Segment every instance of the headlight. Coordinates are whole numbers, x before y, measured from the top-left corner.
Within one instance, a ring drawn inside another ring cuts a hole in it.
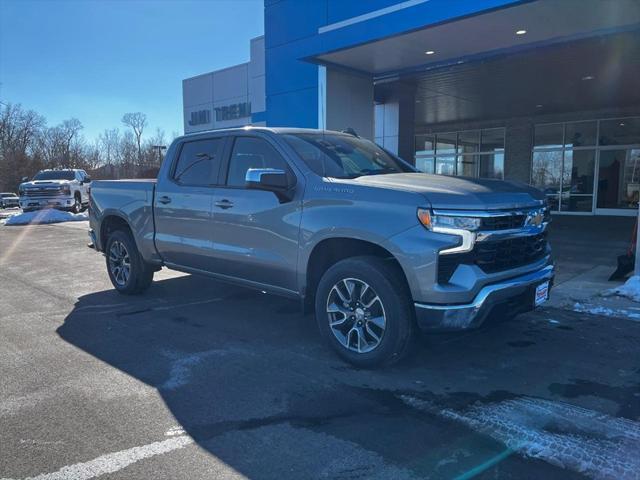
[[[71,191],[71,190],[69,185],[64,185],[62,188],[62,193],[66,195],[70,195]]]
[[[23,195],[25,191],[24,187],[21,184],[19,187],[19,195]]]
[[[447,215],[435,215],[428,209],[419,209],[418,211],[418,219],[423,225],[433,231],[444,230],[457,230],[474,231],[479,229],[481,225],[481,218]]]

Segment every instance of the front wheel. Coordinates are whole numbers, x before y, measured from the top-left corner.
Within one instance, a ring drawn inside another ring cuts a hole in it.
[[[122,230],[116,230],[110,234],[107,241],[105,251],[106,261],[109,277],[113,285],[120,293],[127,294],[139,294],[146,290],[151,284],[153,279],[154,271],[153,267],[145,262],[141,256],[137,248],[130,232]]]
[[[359,367],[368,368],[395,363],[405,356],[410,350],[414,334],[414,315],[408,290],[399,267],[383,259],[376,257],[355,257],[340,261],[327,270],[320,281],[316,292],[315,307],[317,322],[322,333],[336,352],[345,360]]]
[[[82,204],[79,196],[77,195],[75,196],[74,197],[74,204],[72,208],[72,213],[77,214],[81,213],[82,209]]]

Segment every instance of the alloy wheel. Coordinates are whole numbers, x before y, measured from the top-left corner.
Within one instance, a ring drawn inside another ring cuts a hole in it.
[[[345,278],[336,283],[330,290],[327,301],[326,310],[332,333],[344,348],[357,353],[366,353],[372,351],[380,345],[386,329],[386,316],[384,307],[380,298],[370,285],[360,279],[352,278]]]
[[[120,241],[116,239],[111,245],[109,252],[109,267],[116,284],[122,287],[126,286],[131,272],[131,267],[129,254],[124,244]]]

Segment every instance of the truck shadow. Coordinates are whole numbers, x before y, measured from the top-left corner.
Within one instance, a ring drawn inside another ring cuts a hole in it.
[[[401,400],[402,395],[413,394],[443,407],[463,408],[475,402],[489,402],[524,394],[542,394],[548,383],[531,384],[530,378],[539,379],[545,369],[548,382],[564,383],[571,374],[569,365],[593,358],[593,348],[571,352],[571,362],[556,362],[554,355],[547,353],[554,372],[539,357],[538,349],[563,344],[572,331],[546,328],[529,321],[497,326],[466,334],[422,340],[415,355],[400,366],[377,371],[360,371],[343,364],[321,341],[312,315],[302,316],[296,302],[195,277],[185,276],[156,282],[143,297],[125,298],[110,290],[82,296],[57,332],[63,340],[155,389],[181,428],[202,448],[249,478],[308,477],[310,470],[320,476],[369,476],[377,464],[388,477],[396,476],[395,465],[406,465],[420,476],[441,469],[442,477],[450,477],[503,450],[502,444],[443,418],[417,411]],[[453,462],[437,463],[460,447],[470,453]],[[518,470],[526,460],[511,456],[501,468]],[[555,473],[544,464],[537,471],[547,478],[554,478]],[[159,440],[166,433],[158,431]]]

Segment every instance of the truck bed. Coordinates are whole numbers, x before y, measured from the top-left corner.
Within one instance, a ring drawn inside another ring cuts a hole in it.
[[[127,179],[123,180],[97,180],[92,182],[90,194],[91,198],[91,210],[90,219],[91,227],[99,237],[101,231],[97,225],[101,225],[103,220],[114,216],[125,220],[130,227],[138,247],[146,258],[155,255],[154,241],[153,204],[156,183],[156,179]],[[104,248],[98,236],[98,249]]]

